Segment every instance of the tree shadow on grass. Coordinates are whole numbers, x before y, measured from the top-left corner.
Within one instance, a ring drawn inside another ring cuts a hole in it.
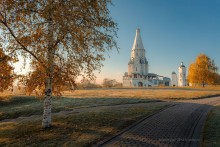
[[[77,109],[91,107],[107,106],[112,105],[130,104],[143,103],[156,102],[160,102],[160,100],[147,99],[139,98],[72,98],[58,97],[54,97],[52,100],[52,113],[56,113],[62,111],[71,111],[75,109]],[[8,101],[0,101],[0,121],[6,119],[15,119],[21,116],[24,117],[28,117],[32,115],[41,115],[43,112],[43,101],[34,97],[30,97],[28,96],[26,97],[14,97],[12,98]]]

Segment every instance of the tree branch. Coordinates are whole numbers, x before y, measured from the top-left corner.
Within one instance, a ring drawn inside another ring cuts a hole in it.
[[[22,44],[18,39],[12,30],[7,24],[7,22],[5,22],[1,20],[0,20],[2,24],[6,27],[11,34],[12,36],[16,41],[22,48],[20,48],[27,52],[34,57],[37,61],[43,65],[44,65],[42,61],[35,55]]]

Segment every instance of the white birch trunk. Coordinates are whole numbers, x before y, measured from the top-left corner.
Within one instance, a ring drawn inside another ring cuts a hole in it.
[[[46,82],[45,97],[43,109],[44,110],[43,113],[43,117],[42,126],[43,128],[47,128],[51,127],[51,106],[52,90],[52,83],[51,78],[48,78]]]
[[[52,20],[53,19],[49,18],[48,30],[49,36],[48,41],[49,39],[48,45],[47,58],[47,70],[46,68],[47,75],[47,79],[45,81],[45,97],[43,109],[44,109],[43,114],[42,126],[43,128],[47,128],[51,127],[51,109],[52,91],[52,83],[54,63],[54,55],[55,49],[51,46],[53,46],[52,42],[53,38],[53,27]]]
[[[43,109],[44,109],[43,114],[43,116],[42,127],[45,128],[51,127],[51,107],[52,91],[52,82],[53,68],[54,56],[53,51],[52,49],[48,51],[48,59],[47,76],[48,76],[45,82],[45,97]]]

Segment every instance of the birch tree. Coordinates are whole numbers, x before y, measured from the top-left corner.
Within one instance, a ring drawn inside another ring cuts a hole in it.
[[[101,63],[104,59],[103,53],[113,48],[114,47],[118,49],[115,39],[117,29],[117,25],[110,16],[108,6],[111,2],[111,0],[0,0],[0,27],[3,31],[0,37],[4,40],[0,42],[6,46],[5,51],[10,52],[11,55],[15,57],[21,55],[26,60],[28,59],[39,64],[38,68],[43,80],[45,100],[44,101],[44,108],[42,126],[46,128],[51,126],[51,100],[53,89],[53,83],[55,79],[56,68],[61,71],[67,71],[66,74],[70,74],[74,73],[72,79],[82,74],[89,77],[93,77],[93,70],[100,70],[102,65]],[[36,83],[41,82],[36,79]]]

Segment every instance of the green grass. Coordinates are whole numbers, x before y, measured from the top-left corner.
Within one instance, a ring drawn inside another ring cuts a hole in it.
[[[207,119],[206,122],[204,130],[203,141],[203,146],[206,147],[220,147],[220,106],[215,106],[217,107],[213,108],[209,114]]]
[[[167,106],[167,104],[163,103],[157,103],[151,104],[149,103],[142,106],[125,107],[105,108],[98,108],[93,111],[87,112],[77,113],[73,113],[66,115],[59,115],[53,116],[53,124],[51,129],[45,130],[41,128],[41,120],[22,121],[18,123],[7,122],[0,124],[0,146],[88,146],[108,137],[112,135],[135,122],[140,119]]]

